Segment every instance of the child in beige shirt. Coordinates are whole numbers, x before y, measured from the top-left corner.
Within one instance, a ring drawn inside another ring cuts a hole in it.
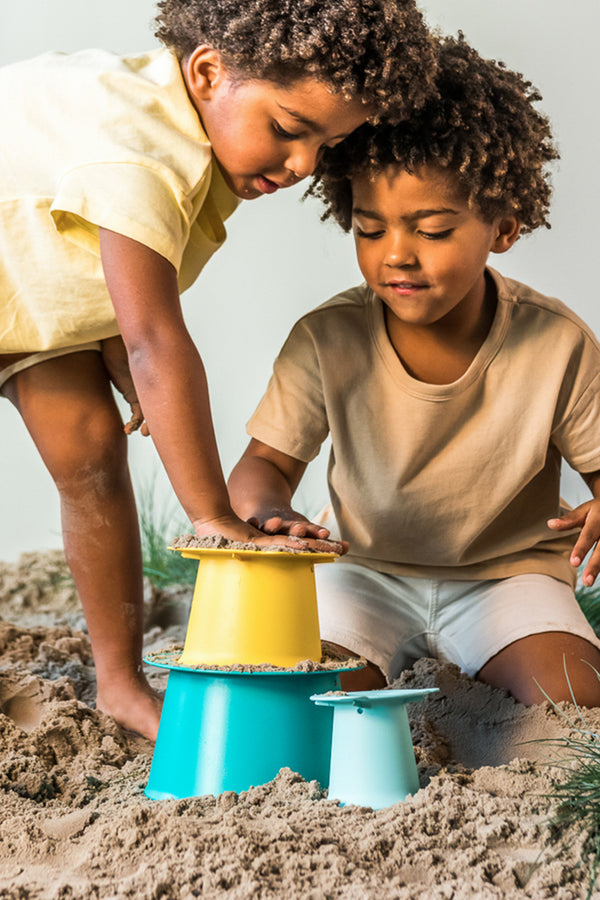
[[[326,537],[329,533],[293,511],[291,500],[301,476],[329,432],[333,441],[327,479],[340,535],[350,548],[344,560],[317,572],[322,637],[370,660],[368,672],[346,677],[345,687],[378,687],[422,655],[438,656],[529,703],[544,699],[539,686],[555,700],[571,698],[562,657],[576,698],[585,705],[600,704],[600,684],[588,664],[600,671],[600,643],[579,609],[573,590],[577,567],[591,549],[583,582],[592,585],[600,569],[600,347],[590,329],[566,306],[488,268],[488,255],[508,251],[520,234],[547,224],[549,193],[547,164],[556,156],[547,120],[534,109],[538,94],[520,75],[481,57],[461,39],[443,40],[437,94],[408,124],[363,127],[324,159],[316,191],[344,230],[352,228],[364,284],[339,294],[298,321],[277,360],[268,390],[249,423],[250,445],[229,479],[234,509],[267,532]],[[561,458],[582,474],[595,498],[569,513],[560,503],[559,487]]]

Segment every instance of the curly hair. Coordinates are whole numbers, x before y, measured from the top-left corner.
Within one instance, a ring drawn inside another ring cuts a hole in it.
[[[488,221],[512,212],[520,221],[523,234],[543,225],[549,228],[548,216],[551,188],[547,165],[559,155],[553,143],[549,120],[532,105],[542,99],[536,88],[520,74],[510,70],[501,62],[483,59],[460,35],[440,39],[436,90],[425,105],[407,121],[397,124],[363,125],[337,147],[327,151],[315,173],[307,194],[320,198],[327,207],[322,219],[332,216],[345,231],[351,230],[352,175],[367,172],[376,174],[392,167],[414,174],[421,166],[432,165],[452,173],[470,206]]]
[[[226,65],[242,78],[265,79],[280,84],[288,84],[307,76],[316,77],[346,96],[358,96],[375,107],[375,114],[384,113],[395,122],[421,106],[432,89],[436,63],[434,42],[413,0],[242,0],[159,0],[156,36],[182,59],[200,45],[208,44],[221,52]]]

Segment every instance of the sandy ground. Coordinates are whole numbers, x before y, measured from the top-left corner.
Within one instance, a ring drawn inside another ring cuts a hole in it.
[[[17,565],[0,565],[0,900],[38,898],[243,898],[379,900],[491,898],[586,898],[588,879],[580,858],[583,835],[573,835],[569,849],[550,843],[552,802],[546,795],[551,785],[551,748],[538,739],[566,736],[571,730],[561,715],[542,706],[527,709],[503,694],[462,676],[455,667],[424,659],[395,686],[440,688],[439,694],[408,707],[421,785],[415,796],[385,810],[338,806],[316,783],[307,783],[286,769],[273,782],[237,795],[154,802],[143,796],[153,749],[147,742],[124,735],[111,719],[93,709],[94,671],[83,618],[61,553],[23,556]],[[152,651],[184,637],[190,591],[157,592],[148,586],[146,601],[147,648]],[[150,675],[157,688],[164,688],[164,674],[154,667]],[[589,726],[600,730],[600,710],[587,714]]]

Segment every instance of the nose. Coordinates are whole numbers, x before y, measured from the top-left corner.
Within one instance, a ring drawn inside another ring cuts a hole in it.
[[[320,145],[315,147],[304,143],[298,142],[290,152],[285,164],[286,168],[294,174],[298,181],[312,174],[318,163],[322,154],[322,149]]]
[[[409,236],[397,233],[391,233],[386,243],[384,255],[384,264],[389,267],[396,268],[410,267],[417,264],[417,254],[413,242]]]

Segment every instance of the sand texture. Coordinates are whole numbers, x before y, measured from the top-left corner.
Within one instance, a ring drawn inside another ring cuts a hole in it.
[[[297,543],[299,547],[284,545],[260,545],[250,542],[241,542],[228,539],[222,535],[216,534],[200,537],[194,534],[187,533],[178,536],[172,540],[170,546],[175,549],[188,549],[248,550],[258,552],[273,552],[299,554],[330,553],[341,554],[342,546],[340,542],[333,540],[311,539],[309,547],[305,544],[307,540],[289,535],[284,539],[293,545]]]
[[[80,610],[61,553],[24,556],[17,565],[0,565],[0,900],[130,898],[186,900],[192,898],[343,900],[456,900],[498,898],[586,898],[588,881],[580,862],[583,834],[575,834],[569,849],[550,843],[550,747],[538,740],[569,735],[570,727],[560,714],[543,706],[524,708],[506,695],[461,675],[456,667],[425,659],[398,681],[396,687],[439,687],[439,693],[408,707],[422,789],[404,803],[380,811],[336,804],[319,787],[284,769],[273,782],[236,795],[155,802],[143,796],[153,749],[145,740],[123,734],[113,721],[93,708],[94,670]],[[160,592],[146,586],[147,652],[183,640],[191,590]],[[156,688],[165,688],[165,671],[153,668],[148,671]],[[600,711],[590,711],[586,718],[592,727],[600,730]]]

